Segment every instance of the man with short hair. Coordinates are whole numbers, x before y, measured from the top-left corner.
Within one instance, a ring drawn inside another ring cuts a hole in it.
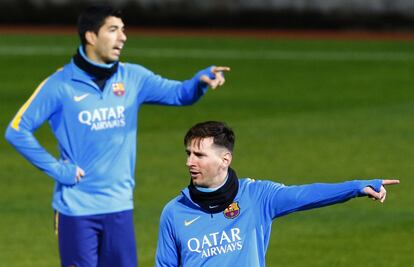
[[[79,16],[78,29],[82,44],[71,62],[42,82],[29,99],[20,109],[6,130],[6,138],[25,158],[56,181],[53,197],[53,207],[56,212],[60,254],[62,266],[73,266],[82,267],[97,266],[122,267],[137,266],[137,261],[133,219],[133,205],[134,173],[136,157],[136,139],[138,116],[138,110],[142,104],[180,105],[189,105],[197,101],[207,91],[208,85],[214,89],[224,84],[223,71],[229,71],[229,67],[210,67],[200,71],[192,78],[183,82],[165,79],[137,64],[119,63],[119,57],[127,39],[122,18],[119,11],[108,6],[96,6],[87,9]],[[38,143],[33,132],[47,120],[59,144],[60,158],[56,159]]]
[[[271,181],[263,181],[246,178],[240,180],[231,166],[235,136],[232,130],[222,122],[210,121],[196,124],[187,133],[184,139],[187,155],[187,164],[191,178],[189,186],[182,190],[181,194],[169,202],[164,208],[160,220],[158,243],[156,255],[156,267],[228,266],[249,267],[265,266],[265,256],[270,237],[272,221],[276,218],[293,212],[326,206],[346,201],[354,197],[367,196],[383,203],[387,194],[384,185],[398,184],[400,180],[356,180],[339,183],[326,184],[320,183],[295,186],[287,186]]]

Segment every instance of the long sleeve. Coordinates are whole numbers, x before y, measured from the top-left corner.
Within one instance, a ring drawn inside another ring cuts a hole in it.
[[[339,183],[317,183],[305,185],[293,186],[285,186],[285,185],[268,181],[257,181],[259,190],[254,193],[261,197],[259,200],[264,206],[265,217],[272,219],[297,211],[306,210],[330,205],[347,201],[352,198],[365,195],[363,189],[369,185],[379,192],[383,180],[375,179],[373,180],[356,180]]]
[[[49,118],[59,107],[59,101],[56,95],[56,88],[52,88],[54,83],[49,80],[45,80],[38,87],[32,95],[20,109],[6,130],[5,137],[10,144],[24,157],[35,166],[63,184],[75,184],[76,167],[75,165],[59,161],[55,158],[42,147],[34,136],[33,132]]]
[[[145,80],[142,86],[142,93],[144,96],[144,103],[155,104],[170,105],[174,106],[189,105],[197,101],[202,96],[205,94],[208,88],[207,84],[201,81],[200,78],[203,75],[207,75],[213,80],[214,76],[211,71],[211,66],[196,73],[191,79],[183,81],[178,81],[166,79],[158,75],[154,75],[151,71]]]

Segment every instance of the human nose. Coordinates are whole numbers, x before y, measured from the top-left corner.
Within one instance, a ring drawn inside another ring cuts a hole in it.
[[[120,33],[118,37],[122,42],[125,42],[127,39],[126,33],[124,31],[120,31]]]
[[[186,166],[189,167],[193,165],[194,160],[192,156],[193,155],[188,155],[187,157]]]

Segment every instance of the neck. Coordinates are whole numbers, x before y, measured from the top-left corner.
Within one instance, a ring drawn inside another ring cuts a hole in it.
[[[228,174],[226,172],[226,175],[224,179],[221,179],[222,183],[217,186],[203,187],[196,186],[196,189],[202,192],[213,192],[221,188],[226,182],[228,178]]]
[[[235,172],[229,167],[228,173],[228,177],[224,184],[216,190],[212,192],[204,192],[199,190],[194,186],[192,181],[188,187],[191,200],[199,205],[201,209],[205,210],[206,212],[213,213],[221,212],[225,210],[233,201],[237,194],[239,185],[237,176]]]
[[[85,54],[82,47],[80,47],[77,52],[77,53],[73,58],[75,65],[85,72],[92,76],[92,79],[101,90],[104,90],[105,85],[107,80],[112,77],[118,68],[118,61],[113,64],[98,64],[90,60]]]
[[[108,63],[101,61],[103,60],[98,60],[98,59],[95,54],[91,51],[90,46],[87,45],[86,47],[82,46],[79,47],[79,52],[82,57],[89,63],[98,67],[104,68],[108,68],[112,67],[115,63],[116,62]]]

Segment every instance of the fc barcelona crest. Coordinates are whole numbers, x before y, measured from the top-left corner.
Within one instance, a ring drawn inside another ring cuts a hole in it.
[[[240,209],[238,205],[238,202],[233,202],[225,209],[223,213],[225,217],[229,219],[233,219],[237,217],[240,213]]]
[[[125,88],[123,83],[112,83],[112,87],[113,93],[117,96],[123,96],[125,93]]]

